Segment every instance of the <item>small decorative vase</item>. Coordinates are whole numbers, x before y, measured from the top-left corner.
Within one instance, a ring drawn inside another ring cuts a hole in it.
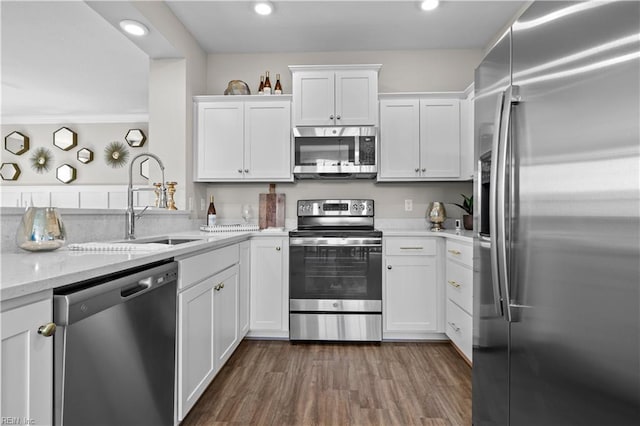
[[[445,228],[442,225],[442,224],[446,218],[446,211],[444,205],[444,203],[435,201],[429,204],[427,211],[427,215],[432,224],[431,231],[439,231]]]
[[[66,236],[64,225],[57,209],[52,207],[28,207],[23,216],[16,234],[16,243],[19,248],[29,251],[50,251],[58,249],[64,245]]]
[[[467,214],[469,215],[463,215],[463,225],[466,230],[472,230],[473,228],[473,215]]]

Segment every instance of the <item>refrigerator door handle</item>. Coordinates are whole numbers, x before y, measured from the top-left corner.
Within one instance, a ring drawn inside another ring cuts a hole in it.
[[[494,306],[497,315],[504,316],[504,306],[501,292],[500,277],[500,269],[498,249],[498,205],[497,201],[498,197],[498,188],[502,185],[499,181],[499,172],[498,163],[500,143],[501,126],[505,95],[506,92],[502,92],[498,97],[494,122],[495,124],[492,144],[490,174],[489,212],[490,240],[490,256],[492,284],[494,299]]]
[[[507,174],[508,156],[510,152],[509,145],[511,143],[510,134],[510,125],[512,109],[512,105],[516,100],[514,97],[514,90],[517,91],[516,86],[510,85],[503,94],[502,116],[500,122],[497,160],[496,189],[496,201],[497,243],[496,249],[497,255],[497,270],[498,280],[503,298],[504,313],[507,321],[511,322],[516,319],[512,313],[510,303],[511,299],[510,294],[508,247],[507,242],[507,230],[509,227],[510,215],[508,209],[508,202],[507,197],[508,185]]]

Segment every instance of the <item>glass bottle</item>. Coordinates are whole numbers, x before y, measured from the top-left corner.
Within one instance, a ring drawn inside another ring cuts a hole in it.
[[[266,71],[266,75],[263,89],[265,95],[271,95],[271,85],[269,75],[269,71]]]
[[[260,82],[258,90],[258,94],[260,95],[264,94],[264,76],[261,75],[260,78]]]
[[[216,223],[216,210],[214,204],[214,197],[212,194],[210,197],[210,203],[207,212],[207,226],[214,226]]]
[[[280,81],[280,74],[276,74],[276,82],[274,90],[274,94],[278,95],[282,94],[282,87]]]

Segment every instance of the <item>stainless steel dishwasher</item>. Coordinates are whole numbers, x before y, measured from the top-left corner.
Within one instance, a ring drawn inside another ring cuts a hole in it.
[[[54,337],[54,393],[55,397],[54,416],[56,425],[174,425],[174,411],[177,261],[145,268],[138,268],[84,282],[54,292],[54,318],[59,331]]]

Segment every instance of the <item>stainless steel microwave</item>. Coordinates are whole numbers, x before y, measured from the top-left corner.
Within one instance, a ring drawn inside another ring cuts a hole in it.
[[[294,166],[293,170],[295,178],[374,178],[377,173],[377,128],[373,127],[298,127],[293,129],[294,153]]]

